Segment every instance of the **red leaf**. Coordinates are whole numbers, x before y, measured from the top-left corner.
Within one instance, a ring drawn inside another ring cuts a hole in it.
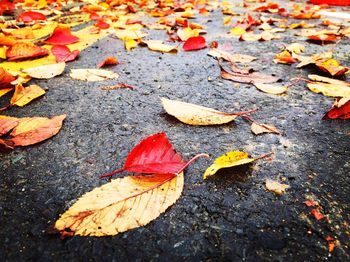
[[[198,50],[201,49],[206,48],[206,42],[205,38],[201,36],[196,36],[198,37],[191,37],[188,39],[186,41],[183,46],[183,49],[186,51]]]
[[[312,209],[310,212],[315,218],[316,220],[320,220],[324,218],[325,216],[316,209]]]
[[[192,162],[199,157],[208,155],[204,154],[200,154],[196,156],[186,163],[181,157],[174,149],[168,139],[165,133],[156,133],[146,138],[134,147],[127,157],[123,168],[101,176],[101,177],[108,177],[120,172],[125,171],[140,173],[151,174],[172,173],[177,174],[181,172]]]
[[[15,4],[7,0],[1,0],[0,3],[0,15],[2,15],[6,13],[11,13],[15,8]]]
[[[46,49],[31,43],[19,42],[16,43],[16,44],[11,47],[6,51],[6,55],[9,61],[20,60],[21,60],[40,57],[47,55],[48,55],[48,50]]]
[[[59,62],[67,62],[75,60],[76,58],[80,53],[80,51],[78,50],[70,51],[70,50],[67,46],[63,45],[54,45],[51,50],[52,54],[56,57],[56,61]]]
[[[324,118],[335,119],[350,119],[350,100],[340,107],[334,107],[329,111],[328,111],[324,117]]]
[[[313,200],[307,199],[309,200],[305,200],[304,203],[306,206],[311,207],[315,206],[316,204]]]
[[[107,29],[111,26],[109,24],[101,20],[98,21],[98,22],[93,25],[101,29]]]
[[[66,27],[57,26],[54,31],[52,35],[47,39],[44,42],[48,44],[57,45],[66,45],[74,43],[79,41],[79,39],[78,37],[71,34],[70,28]]]
[[[21,22],[30,22],[36,20],[46,20],[46,16],[41,13],[32,11],[26,11],[19,15],[16,19],[16,21]]]

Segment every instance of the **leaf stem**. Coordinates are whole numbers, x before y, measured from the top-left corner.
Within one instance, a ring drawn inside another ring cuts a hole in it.
[[[124,171],[123,167],[122,169],[120,169],[113,171],[109,173],[104,174],[99,177],[100,179],[103,178],[112,176],[123,171]]]
[[[208,154],[202,153],[200,154],[199,154],[195,156],[186,163],[185,162],[184,166],[176,173],[179,174],[187,167],[193,162],[200,157],[207,157],[208,159],[209,155]]]
[[[269,158],[269,160],[273,159],[270,157],[269,156],[275,153],[272,152],[270,152],[268,153],[263,155],[255,159],[258,160],[266,158]]]
[[[254,108],[256,109],[253,109],[246,111],[236,113],[232,113],[235,115],[240,116],[255,112],[259,109],[258,108]]]
[[[5,106],[1,108],[0,107],[0,111],[2,111],[6,110],[11,107],[11,104],[9,104]]]

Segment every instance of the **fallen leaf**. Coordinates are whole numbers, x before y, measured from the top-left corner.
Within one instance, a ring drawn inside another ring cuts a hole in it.
[[[280,134],[280,133],[277,128],[271,125],[264,124],[260,124],[256,122],[253,122],[251,125],[251,131],[256,135],[258,135],[264,133],[271,133]]]
[[[102,81],[110,79],[116,79],[120,76],[118,74],[112,71],[105,70],[101,69],[71,69],[70,76],[72,78],[77,80],[88,81]]]
[[[131,176],[115,179],[108,183],[85,194],[56,221],[55,226],[62,236],[71,236],[75,235],[88,236],[107,236],[116,235],[119,233],[148,224],[166,210],[169,206],[173,205],[180,196],[183,189],[184,179],[182,171],[179,175],[171,174],[155,174],[144,176]]]
[[[340,65],[339,62],[334,59],[328,59],[324,60],[320,60],[315,63],[318,68],[327,73],[328,73],[333,76],[339,76],[349,72],[350,69],[348,67]]]
[[[118,83],[118,84],[111,86],[106,86],[101,88],[102,90],[111,91],[109,90],[114,90],[122,88],[128,88],[132,90],[136,87],[133,87],[133,86],[123,83]]]
[[[31,43],[23,42],[17,42],[6,51],[6,55],[8,59],[8,61],[23,60],[27,59],[36,58],[48,55],[48,50]]]
[[[314,80],[314,82],[307,83],[308,88],[313,92],[317,93],[321,93],[326,96],[335,97],[346,97],[350,96],[350,83],[343,81],[333,79],[316,75],[308,75],[308,77],[312,80]]]
[[[303,67],[310,64],[314,64],[321,60],[328,59],[332,58],[333,54],[332,52],[326,52],[324,53],[316,54],[312,56],[306,56],[296,55],[295,53],[294,57],[301,61],[296,67],[299,68]]]
[[[150,40],[146,41],[141,42],[145,44],[146,44],[150,50],[161,52],[171,53],[175,53],[178,51],[177,47],[169,45],[163,44],[163,41],[161,40]]]
[[[54,45],[66,45],[75,43],[79,41],[79,37],[76,36],[72,34],[69,27],[59,26],[57,26],[50,37],[45,40],[44,43]]]
[[[11,105],[16,105],[22,107],[30,102],[35,99],[45,94],[45,90],[40,87],[41,86],[35,85],[31,85],[27,87],[23,87],[22,85],[17,85],[13,96],[10,101]]]
[[[338,105],[337,104],[332,107],[333,108],[329,110],[324,117],[324,118],[333,119],[350,119],[350,97],[345,97],[347,101],[344,104]]]
[[[35,36],[32,29],[29,27],[23,27],[25,28],[20,28],[13,30],[12,29],[9,33],[14,37],[17,39],[31,39],[35,38]]]
[[[288,89],[287,87],[274,84],[268,84],[258,83],[254,83],[254,86],[261,91],[262,91],[269,94],[279,95],[285,93]]]
[[[320,220],[326,217],[316,209],[312,209],[310,212],[315,218],[316,220]]]
[[[220,169],[224,168],[228,168],[236,166],[243,165],[254,162],[257,159],[249,157],[249,154],[241,151],[233,151],[226,153],[215,159],[214,163],[209,167],[206,170],[203,176],[203,180],[213,175]]]
[[[289,45],[286,48],[286,50],[292,53],[299,54],[305,51],[305,46],[299,43],[293,43]]]
[[[134,147],[127,157],[123,168],[119,169],[107,174],[102,175],[101,177],[108,177],[120,172],[124,171],[140,173],[151,174],[156,174],[169,173],[178,174],[182,172],[189,164],[199,157],[208,155],[204,154],[200,154],[194,157],[189,161],[185,162],[178,153],[177,154],[167,137],[165,133],[157,133],[147,137]]]
[[[117,58],[113,56],[110,56],[106,58],[97,65],[97,68],[100,68],[106,65],[114,65],[118,64],[118,60]]]
[[[288,64],[292,64],[298,62],[299,60],[297,58],[293,57],[291,53],[289,51],[285,50],[275,56],[275,59],[273,61],[276,63]]]
[[[59,115],[61,116],[56,116],[50,119],[41,117],[25,118],[19,118],[15,119],[4,116],[0,116],[0,133],[4,134],[8,132],[13,128],[14,128],[10,134],[10,138],[2,140],[10,147],[21,146],[26,146],[38,143],[50,138],[58,133],[62,126],[63,121],[67,115]],[[5,124],[3,121],[5,118]]]
[[[64,62],[60,62],[55,64],[39,66],[30,68],[23,70],[21,70],[33,78],[42,79],[49,79],[62,74],[64,71],[66,65]]]
[[[280,79],[276,77],[257,72],[254,72],[247,74],[231,73],[227,71],[221,66],[220,65],[221,70],[220,74],[222,78],[236,82],[242,83],[257,84],[265,84],[277,82]]]
[[[46,16],[43,14],[39,12],[31,11],[26,11],[22,13],[16,18],[16,21],[20,22],[29,23],[27,22],[38,21],[42,21],[46,20]]]
[[[239,116],[249,112],[231,113],[227,113],[219,111],[214,109],[193,104],[180,101],[167,99],[162,97],[161,100],[164,110],[169,114],[175,117],[182,122],[191,125],[218,125],[230,122]]]
[[[202,49],[207,47],[205,38],[201,36],[196,36],[198,37],[191,37],[187,39],[183,46],[183,49],[186,51],[190,51]]]
[[[272,192],[277,195],[281,195],[284,194],[286,189],[290,188],[290,186],[286,184],[279,183],[278,181],[274,181],[274,180],[267,179],[265,182],[266,189]]]
[[[212,48],[207,54],[218,59],[222,58],[223,59],[231,63],[249,63],[257,59],[258,58],[249,55],[239,54],[231,54],[227,52],[216,48]]]
[[[147,34],[139,30],[115,30],[115,32],[114,32],[116,36],[117,37],[122,40],[125,41],[125,39],[129,39],[138,40],[147,35]]]
[[[4,96],[5,95],[14,89],[15,88],[12,87],[8,88],[1,88],[0,91],[0,97]]]
[[[18,118],[1,115],[0,116],[0,136],[7,134],[10,131],[14,128],[19,124],[19,120]]]
[[[139,42],[131,38],[126,38],[122,41],[124,41],[125,48],[128,52],[129,51],[137,46]]]
[[[192,29],[189,27],[184,27],[186,28],[182,28],[178,29],[177,34],[181,41],[186,41],[190,38],[199,36],[199,30],[197,29]]]
[[[3,88],[8,88],[10,85],[11,87],[10,83],[15,80],[17,79],[11,74],[7,71],[0,67],[0,89]]]
[[[70,51],[70,50],[67,46],[63,45],[56,45],[51,48],[52,55],[53,54],[55,57],[57,62],[67,62],[75,60],[80,53],[80,51],[78,50]]]

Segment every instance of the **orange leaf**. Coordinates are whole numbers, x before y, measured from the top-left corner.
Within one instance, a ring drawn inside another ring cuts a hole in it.
[[[76,36],[72,35],[69,27],[57,26],[53,32],[53,34],[43,42],[53,45],[66,45],[78,42],[79,40],[80,39]]]
[[[34,144],[45,140],[57,134],[61,128],[63,121],[66,117],[66,115],[59,115],[61,116],[56,116],[50,119],[41,117],[25,118],[20,119],[19,123],[14,129],[11,133],[12,138],[6,141],[9,144],[15,146],[25,146]]]
[[[6,116],[0,115],[0,136],[7,134],[8,132],[14,128],[19,124],[19,120],[18,118]]]
[[[0,45],[9,46],[11,46],[15,44],[16,42],[16,40],[8,36],[5,36],[1,34],[0,37]]]
[[[89,236],[99,236],[116,235],[122,232],[145,225],[155,219],[169,207],[174,204],[180,196],[183,189],[184,179],[183,172],[177,175],[169,174],[159,174],[131,176],[115,179],[108,183],[85,194],[56,221],[55,226],[62,236],[70,236],[74,235]]]
[[[315,220],[320,220],[324,218],[325,216],[316,209],[313,209],[309,212],[317,219]]]
[[[106,65],[114,65],[118,64],[118,59],[112,56],[110,56],[106,58],[96,66],[98,67],[96,68],[100,68]]]
[[[16,79],[16,78],[9,73],[7,71],[0,67],[0,90],[1,88],[5,88],[9,87],[10,83]]]
[[[31,43],[19,42],[15,44],[6,51],[6,57],[7,55],[9,61],[22,60],[40,57],[48,55],[48,50]]]
[[[35,38],[35,36],[33,32],[32,28],[28,27],[23,27],[25,28],[21,28],[13,30],[10,33],[12,36],[18,39],[31,39]]]
[[[349,68],[341,65],[340,66],[339,62],[333,59],[329,59],[325,60],[321,60],[316,62],[316,66],[320,68],[323,71],[332,75],[333,76],[339,76],[344,74],[349,71]]]
[[[31,85],[27,87],[23,87],[22,85],[17,85],[15,89],[15,92],[13,96],[10,101],[11,105],[16,105],[21,107],[27,104],[33,100],[45,94],[45,91],[40,87],[36,85]]]

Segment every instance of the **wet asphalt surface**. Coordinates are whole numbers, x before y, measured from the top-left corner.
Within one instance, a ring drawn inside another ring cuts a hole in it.
[[[228,261],[344,261],[349,260],[350,178],[349,121],[321,119],[332,104],[332,99],[309,92],[304,82],[295,82],[286,95],[276,96],[259,92],[253,85],[233,83],[220,78],[217,61],[207,55],[208,49],[191,52],[180,51],[176,54],[163,54],[139,47],[130,52],[126,52],[121,41],[108,36],[82,52],[79,60],[69,63],[63,75],[46,81],[32,81],[49,90],[44,97],[22,108],[13,108],[5,113],[16,117],[67,114],[62,130],[53,138],[37,145],[8,151],[1,151],[0,175],[0,261],[7,261],[73,261],[180,261]],[[210,160],[200,159],[186,169],[184,191],[179,200],[163,214],[148,225],[111,237],[74,237],[61,240],[58,235],[48,234],[47,230],[54,222],[80,195],[107,182],[98,178],[102,174],[122,166],[127,153],[144,137],[160,131],[165,131],[177,151],[187,160],[198,153],[210,153]],[[220,47],[232,48],[231,52],[253,55],[259,59],[250,65],[261,72],[276,74],[287,86],[293,77],[321,72],[308,68],[297,69],[293,66],[273,64],[272,60],[283,44],[298,42],[305,44],[307,55],[328,50],[332,45],[321,46],[306,42],[304,38],[293,36],[296,30],[281,34],[282,39],[268,42],[240,42],[235,38],[219,37],[230,29],[222,25],[222,14],[217,10],[208,17],[197,19],[208,29],[207,42],[217,40]],[[260,108],[252,116],[256,121],[274,125],[281,131],[281,135],[268,134],[257,136],[251,133],[249,124],[243,118],[222,126],[188,126],[167,115],[160,104],[159,96],[202,105],[229,112]],[[134,90],[124,89],[105,91],[100,88],[112,84],[116,81],[88,82],[73,80],[68,75],[70,68],[94,68],[97,62],[112,54],[125,63],[109,68],[120,75],[119,81],[135,86]],[[241,150],[257,156],[274,151],[273,161],[260,161],[248,167],[226,170],[214,178],[203,181],[201,176],[214,158],[230,150]],[[291,185],[285,194],[277,196],[266,190],[264,181],[269,178]],[[303,202],[310,197],[318,201],[320,210],[328,218],[317,221]],[[349,66],[348,39],[339,43],[334,56]],[[341,243],[329,254],[326,239],[328,234]],[[150,38],[167,39],[164,31],[151,31]]]

